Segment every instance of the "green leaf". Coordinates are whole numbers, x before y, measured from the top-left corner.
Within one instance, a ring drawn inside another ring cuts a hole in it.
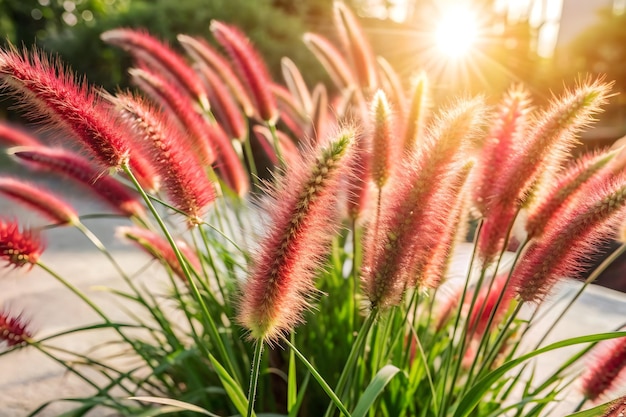
[[[224,387],[225,391],[235,407],[241,415],[247,415],[248,402],[247,398],[242,389],[239,385],[213,355],[209,355],[211,363],[214,367],[217,374]]]
[[[292,407],[289,412],[289,417],[297,417],[299,413],[300,408],[303,402],[305,394],[307,391],[308,384],[310,380],[311,374],[307,373],[304,378],[297,396],[296,402]]]
[[[467,417],[476,407],[484,395],[491,387],[495,383],[508,371],[526,361],[541,354],[564,347],[585,343],[594,342],[626,336],[626,332],[612,332],[578,337],[558,342],[536,350],[504,364],[488,374],[474,385],[461,400],[453,416],[454,417]]]
[[[569,415],[565,417],[598,417],[602,416],[607,412],[609,408],[613,403],[613,401],[611,401],[586,410],[580,411]]]
[[[156,414],[151,413],[145,416],[156,416],[173,412],[182,411],[190,411],[206,415],[212,417],[220,417],[215,414],[209,412],[202,408],[192,404],[173,399],[156,397],[146,396],[142,396],[138,397],[131,397],[128,399],[169,406],[157,410]]]
[[[388,383],[400,370],[400,369],[392,365],[386,365],[378,371],[360,398],[353,412],[351,413],[352,417],[364,417],[376,399],[383,391]]]

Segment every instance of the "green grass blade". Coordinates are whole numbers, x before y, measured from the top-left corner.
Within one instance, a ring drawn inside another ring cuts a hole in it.
[[[460,402],[453,416],[454,417],[467,417],[476,407],[485,393],[489,390],[491,386],[504,376],[505,373],[526,361],[543,353],[565,347],[584,343],[588,343],[620,337],[626,336],[626,332],[613,332],[577,337],[557,342],[540,349],[531,352],[516,359],[509,361],[488,374],[476,383],[466,394]]]
[[[291,348],[290,350],[289,355],[288,374],[287,411],[291,415],[293,407],[295,406],[297,401],[298,391],[296,375],[296,365],[295,354]],[[294,336],[292,332],[291,336],[291,340],[292,344],[295,344]]]
[[[386,365],[378,371],[362,395],[352,413],[352,417],[365,417],[368,411],[378,397],[384,390],[386,386],[391,380],[396,375],[400,372],[400,369],[392,365]]]
[[[604,415],[608,410],[614,402],[610,400],[610,402],[605,403],[587,410],[580,411],[569,415],[565,417],[600,417]]]
[[[229,398],[240,414],[244,416],[247,414],[248,404],[247,398],[241,387],[213,355],[210,355],[210,360]],[[252,416],[255,415],[253,411]]]

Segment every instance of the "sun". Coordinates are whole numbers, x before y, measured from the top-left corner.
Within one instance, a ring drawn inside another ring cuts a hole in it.
[[[479,27],[476,16],[471,10],[461,7],[446,10],[442,15],[441,19],[436,27],[435,36],[435,42],[437,50],[448,57],[456,59],[466,56],[472,49],[478,37]]]

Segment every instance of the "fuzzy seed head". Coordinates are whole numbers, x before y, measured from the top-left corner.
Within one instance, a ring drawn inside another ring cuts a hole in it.
[[[422,138],[425,127],[426,116],[428,112],[428,99],[429,95],[428,79],[425,73],[422,72],[413,82],[414,85],[412,91],[411,103],[409,111],[406,116],[404,138],[404,149],[409,152],[418,144]]]
[[[79,223],[78,214],[71,206],[54,195],[49,191],[20,180],[15,178],[5,177],[0,177],[0,194],[4,195],[23,205],[32,209],[42,214],[55,223],[62,224],[75,224]]]
[[[314,291],[313,279],[323,258],[336,227],[338,190],[341,184],[341,177],[350,171],[354,133],[351,129],[344,129],[333,139],[308,152],[303,163],[288,168],[284,175],[280,177],[269,210],[270,222],[267,233],[261,242],[253,270],[242,289],[238,318],[240,323],[249,330],[251,338],[272,342],[277,340],[301,321],[303,312],[309,304],[309,298]]]
[[[253,100],[260,117],[264,122],[273,123],[277,120],[278,116],[275,99],[270,90],[271,78],[264,62],[247,37],[235,27],[216,21],[212,21],[210,27],[211,30],[216,39],[226,51],[239,75],[241,80],[247,88],[249,95]]]
[[[371,174],[374,182],[379,190],[383,187],[389,178],[394,158],[396,154],[394,147],[394,140],[392,127],[393,123],[391,111],[387,98],[382,90],[378,90],[374,97],[372,104],[372,111],[374,119],[374,129],[372,141],[372,151]]]
[[[133,129],[137,136],[138,142],[143,144],[146,150],[150,154],[159,172],[168,195],[176,207],[187,215],[191,225],[199,223],[207,207],[215,198],[215,191],[213,185],[209,180],[197,158],[189,156],[193,153],[177,129],[172,128],[165,116],[139,98],[129,94],[120,94],[116,97],[110,97],[111,101],[116,104],[125,117],[125,122]]]
[[[186,93],[198,102],[202,110],[208,111],[210,107],[206,92],[200,79],[180,55],[168,45],[144,31],[126,28],[119,28],[107,31],[101,34],[101,39],[110,44],[118,46],[128,51],[139,62],[147,62],[149,67],[156,68],[167,78],[183,88]]]
[[[134,243],[144,250],[149,254],[167,265],[175,275],[184,281],[188,279],[172,247],[165,238],[149,230],[137,227],[119,227],[115,230],[117,236]],[[179,240],[176,244],[179,250],[188,264],[197,272],[202,271],[200,260],[194,251],[184,242]]]
[[[591,362],[585,368],[582,378],[581,390],[584,396],[591,401],[595,401],[611,391],[611,390],[620,386],[620,381],[624,381],[626,365],[626,337],[616,339],[601,341],[595,348],[591,358]]]
[[[128,159],[129,150],[127,140],[114,115],[97,97],[96,93],[83,83],[77,83],[71,73],[65,71],[59,63],[51,63],[45,56],[35,52],[29,56],[25,53],[21,54],[14,50],[0,51],[0,81],[4,86],[21,100],[24,108],[28,108],[28,115],[69,132],[79,140],[80,144],[90,151],[107,167],[121,167]]]
[[[32,148],[20,147],[11,149],[11,155],[19,162],[29,168],[34,170],[59,174],[75,182],[94,194],[116,211],[127,216],[142,216],[145,211],[137,195],[125,187],[121,183],[105,173],[101,167],[86,159],[65,149],[40,147]]]
[[[546,224],[542,238],[531,242],[513,271],[512,283],[521,299],[528,302],[540,302],[549,292],[556,281],[562,277],[577,277],[585,265],[585,262],[610,235],[611,237],[626,218],[626,189],[625,174],[615,178],[607,178],[601,183],[596,183],[594,187],[586,187],[585,192],[577,193],[576,201],[560,212]]]
[[[15,317],[10,315],[7,311],[0,311],[0,342],[6,343],[8,347],[23,345],[27,344],[33,336],[31,331],[29,329],[29,323],[19,315]]]
[[[372,306],[386,308],[399,304],[407,286],[414,278],[417,265],[421,271],[424,260],[433,252],[418,249],[437,247],[438,239],[450,210],[440,210],[442,202],[451,208],[450,202],[457,200],[460,189],[458,179],[460,159],[467,157],[465,151],[478,134],[484,109],[481,99],[463,101],[439,115],[419,148],[412,154],[407,154],[387,188],[386,197],[382,202],[378,227],[370,228],[364,246],[363,286]]]
[[[21,230],[16,222],[0,218],[0,259],[6,261],[7,265],[15,268],[22,267],[28,264],[33,265],[37,263],[44,249],[44,245],[37,233],[31,230]]]
[[[12,146],[28,146],[35,147],[41,145],[39,141],[34,137],[18,128],[5,123],[0,123],[0,142]]]

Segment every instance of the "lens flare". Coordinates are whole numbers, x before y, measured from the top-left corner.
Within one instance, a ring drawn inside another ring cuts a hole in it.
[[[462,58],[470,52],[478,37],[478,25],[476,15],[471,11],[464,8],[455,8],[445,12],[436,28],[435,37],[436,46],[439,51],[450,58]]]

